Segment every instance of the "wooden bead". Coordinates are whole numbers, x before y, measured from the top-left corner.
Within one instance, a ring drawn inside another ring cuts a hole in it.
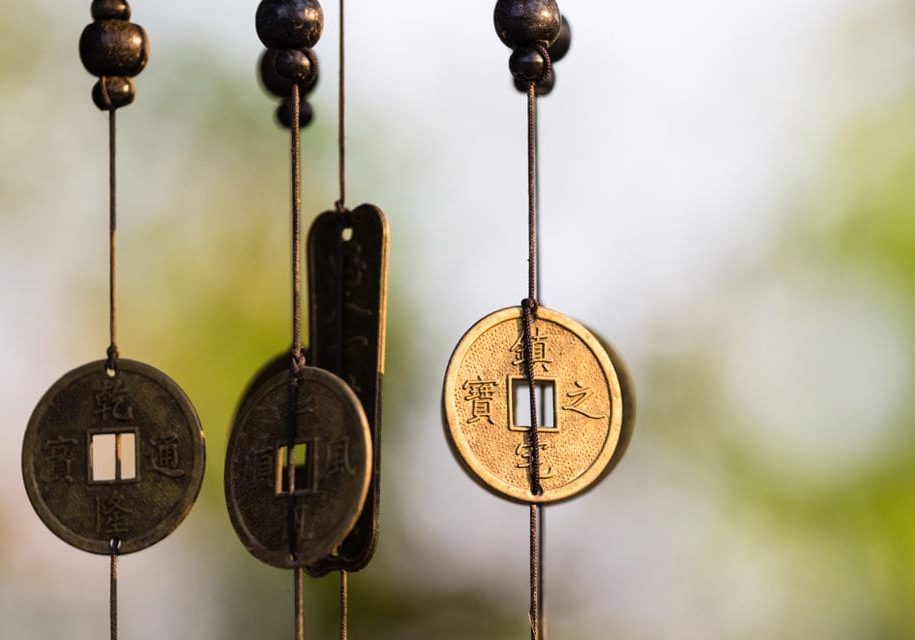
[[[322,8],[318,0],[262,0],[256,12],[256,28],[259,38],[266,47],[276,49],[304,49],[314,47],[320,38],[323,28],[324,17]]]
[[[92,98],[95,105],[101,110],[105,111],[112,110],[129,105],[133,102],[136,94],[136,89],[134,83],[130,78],[122,77],[106,77],[95,84],[92,90]],[[102,86],[104,80],[108,100],[106,101]]]
[[[287,129],[291,129],[292,125],[293,111],[293,103],[291,99],[287,98],[277,107],[276,114],[277,120],[281,126]],[[300,128],[305,128],[312,122],[314,113],[310,103],[304,100],[300,100],[300,105],[299,124]]]
[[[131,10],[129,4],[124,0],[94,0],[91,6],[91,15],[94,20],[106,20],[110,19],[128,21],[131,16]]]
[[[275,62],[277,74],[300,86],[304,86],[312,81],[316,69],[312,66],[311,59],[305,51],[290,49],[278,51]]]
[[[496,31],[503,43],[512,48],[541,44],[545,46],[552,44],[558,36],[561,28],[561,16],[556,0],[498,0],[494,13],[494,22]]]
[[[513,52],[509,61],[509,68],[514,78],[527,82],[534,80],[537,81],[543,76],[546,65],[546,61],[539,50],[528,47],[520,47]]]
[[[553,90],[555,83],[555,72],[551,69],[549,73],[541,80],[536,85],[535,90],[536,96],[543,97],[549,95]],[[527,94],[530,82],[516,77],[514,80],[514,85],[517,90],[522,93]]]
[[[88,25],[83,31],[79,44],[80,57],[86,69],[92,74],[99,77],[104,76],[132,77],[140,73],[146,66],[149,56],[149,42],[145,31],[140,26],[120,20],[101,20]]]
[[[561,26],[559,34],[555,41],[549,46],[548,51],[551,61],[554,63],[564,58],[570,49],[572,36],[570,25],[565,16],[561,16]]]
[[[276,61],[280,50],[268,49],[262,53],[259,63],[259,78],[264,89],[275,96],[283,98],[291,96],[293,86],[291,81],[278,73],[276,66]],[[306,52],[311,64],[312,75],[309,81],[300,87],[300,92],[304,95],[313,91],[318,82],[320,73],[317,55],[309,48]]]

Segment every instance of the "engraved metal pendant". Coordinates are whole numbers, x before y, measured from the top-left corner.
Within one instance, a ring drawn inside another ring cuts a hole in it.
[[[532,392],[527,382],[521,307],[511,307],[496,312],[482,319],[463,336],[449,361],[443,392],[445,431],[453,451],[468,473],[487,489],[503,497],[525,503],[552,503],[572,498],[595,486],[619,461],[630,438],[635,410],[628,376],[618,356],[582,325],[555,311],[539,306],[532,328],[532,356],[535,386]],[[532,494],[529,393],[537,396],[541,496]]]
[[[383,212],[373,205],[363,204],[351,211],[327,211],[317,217],[311,227],[308,238],[311,364],[336,374],[348,384],[358,398],[365,413],[372,440],[373,464],[368,496],[357,522],[336,553],[307,568],[310,575],[319,576],[335,570],[359,571],[369,563],[376,548],[379,528],[381,448],[381,396],[384,365],[388,252],[388,226]]]
[[[263,365],[248,382],[239,399],[233,419],[231,424],[235,424],[252,397],[260,388],[265,383],[271,378],[284,372],[290,370],[291,354],[291,348],[272,358]],[[311,361],[310,350],[303,347],[303,353],[306,363]]]
[[[290,372],[286,371],[269,378],[255,389],[233,426],[226,459],[225,490],[230,517],[237,534],[247,549],[257,558],[273,566],[286,569],[307,566],[334,552],[351,530],[364,505],[372,470],[370,434],[362,407],[352,390],[333,374],[313,367],[306,367],[299,372],[296,387],[290,387]],[[290,445],[296,448],[294,478],[290,491],[287,450]],[[294,423],[290,421],[290,409],[295,411]]]
[[[173,532],[189,512],[199,492],[204,474],[205,460],[204,437],[197,414],[182,390],[162,372],[140,362],[121,359],[115,375],[110,375],[103,360],[73,370],[55,383],[39,402],[30,419],[23,444],[22,469],[29,500],[44,523],[60,538],[79,549],[98,554],[111,554],[112,541],[119,542],[118,554],[132,553],[151,546]]]

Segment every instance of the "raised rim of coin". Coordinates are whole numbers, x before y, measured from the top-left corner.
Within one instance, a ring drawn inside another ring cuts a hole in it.
[[[190,475],[189,489],[175,505],[167,517],[145,533],[122,541],[117,551],[120,556],[140,551],[154,545],[172,533],[190,513],[202,486],[206,461],[205,438],[198,415],[189,398],[177,384],[163,372],[142,362],[126,359],[118,359],[118,371],[141,376],[164,389],[175,401],[198,440],[199,446]],[[50,531],[69,544],[81,550],[100,555],[109,555],[111,550],[110,542],[82,536],[65,527],[46,504],[39,489],[34,471],[35,440],[38,436],[38,426],[53,398],[77,380],[88,375],[104,375],[110,377],[107,367],[107,359],[88,363],[72,370],[56,381],[44,394],[31,415],[24,437],[21,462],[24,483],[30,501],[39,517]]]
[[[241,428],[262,399],[280,386],[288,389],[290,371],[286,370],[262,382],[259,388],[253,391],[233,424],[227,448],[227,455],[224,473],[225,500],[233,528],[244,546],[254,557],[274,567],[288,569],[307,566],[333,553],[351,531],[361,512],[367,496],[372,476],[372,444],[365,413],[358,398],[349,386],[333,373],[316,367],[308,366],[299,371],[300,376],[336,389],[356,415],[358,421],[362,426],[361,432],[366,454],[365,472],[359,490],[358,500],[353,502],[344,517],[337,524],[336,535],[332,536],[334,542],[326,544],[323,548],[298,558],[290,558],[286,551],[277,551],[266,548],[252,532],[234,504],[236,497],[236,488],[232,478],[234,465],[232,454]],[[285,434],[285,424],[281,432]]]
[[[462,361],[479,337],[493,327],[506,321],[522,322],[523,310],[519,305],[495,311],[481,319],[468,330],[457,344],[449,361],[443,385],[442,404],[444,429],[450,448],[466,472],[482,487],[512,501],[528,504],[547,504],[565,501],[580,495],[597,485],[615,466],[620,457],[617,453],[623,431],[631,432],[630,408],[623,405],[623,391],[620,380],[625,373],[625,367],[617,367],[599,339],[583,325],[561,313],[542,306],[537,308],[537,319],[554,323],[577,336],[595,356],[608,383],[611,402],[611,415],[610,432],[597,458],[588,469],[573,481],[557,489],[545,489],[542,495],[534,495],[529,488],[522,489],[497,477],[478,462],[474,453],[467,444],[460,430],[454,427],[457,421],[457,409],[454,402],[458,374]]]

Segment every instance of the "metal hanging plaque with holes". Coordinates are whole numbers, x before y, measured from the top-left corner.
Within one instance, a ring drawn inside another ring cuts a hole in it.
[[[184,392],[165,374],[143,363],[120,359],[116,375],[109,375],[105,361],[92,362],[68,373],[51,387],[34,410],[25,433],[21,466],[29,499],[43,522],[60,538],[77,548],[97,554],[110,554],[112,540],[119,543],[118,553],[125,554],[148,548],[171,533],[189,513],[201,487],[205,464],[204,436],[197,416]]]
[[[247,549],[257,558],[273,566],[286,569],[306,566],[334,552],[352,528],[364,504],[371,475],[371,443],[365,416],[356,396],[340,379],[329,372],[306,366],[298,375],[294,403],[290,401],[290,372],[286,371],[267,380],[256,389],[234,424],[229,443],[225,473],[225,492],[230,517],[237,534]],[[287,448],[291,445],[302,454],[296,456],[293,491],[288,491]],[[294,437],[290,434],[290,409],[295,410]]]
[[[353,529],[343,542],[337,554],[306,568],[311,575],[318,576],[336,570],[359,571],[369,563],[376,547],[379,529],[381,441],[381,399],[385,349],[388,229],[384,214],[376,206],[364,204],[351,211],[329,211],[318,216],[312,225],[308,237],[311,364],[334,373],[346,382],[358,397],[366,415],[373,445],[373,472],[365,505]]]
[[[531,490],[530,406],[525,361],[521,307],[512,307],[491,314],[472,327],[460,341],[450,361],[444,382],[443,401],[446,434],[455,454],[472,477],[490,491],[516,501],[528,503],[551,503],[569,499],[591,488],[610,471],[622,455],[629,438],[634,410],[627,374],[615,354],[605,349],[598,338],[577,322],[557,312],[540,306],[532,327],[532,358],[537,396],[540,475],[543,494],[536,497]]]

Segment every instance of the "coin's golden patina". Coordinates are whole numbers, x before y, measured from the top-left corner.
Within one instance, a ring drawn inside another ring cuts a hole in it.
[[[530,409],[526,398],[527,384],[521,307],[500,310],[482,319],[464,335],[453,353],[446,374],[443,393],[444,427],[453,451],[473,478],[498,495],[524,503],[552,503],[572,498],[594,486],[616,465],[631,435],[633,410],[629,381],[622,363],[585,327],[558,312],[539,307],[532,328],[532,356],[540,416],[538,420],[541,496],[531,493]]]

